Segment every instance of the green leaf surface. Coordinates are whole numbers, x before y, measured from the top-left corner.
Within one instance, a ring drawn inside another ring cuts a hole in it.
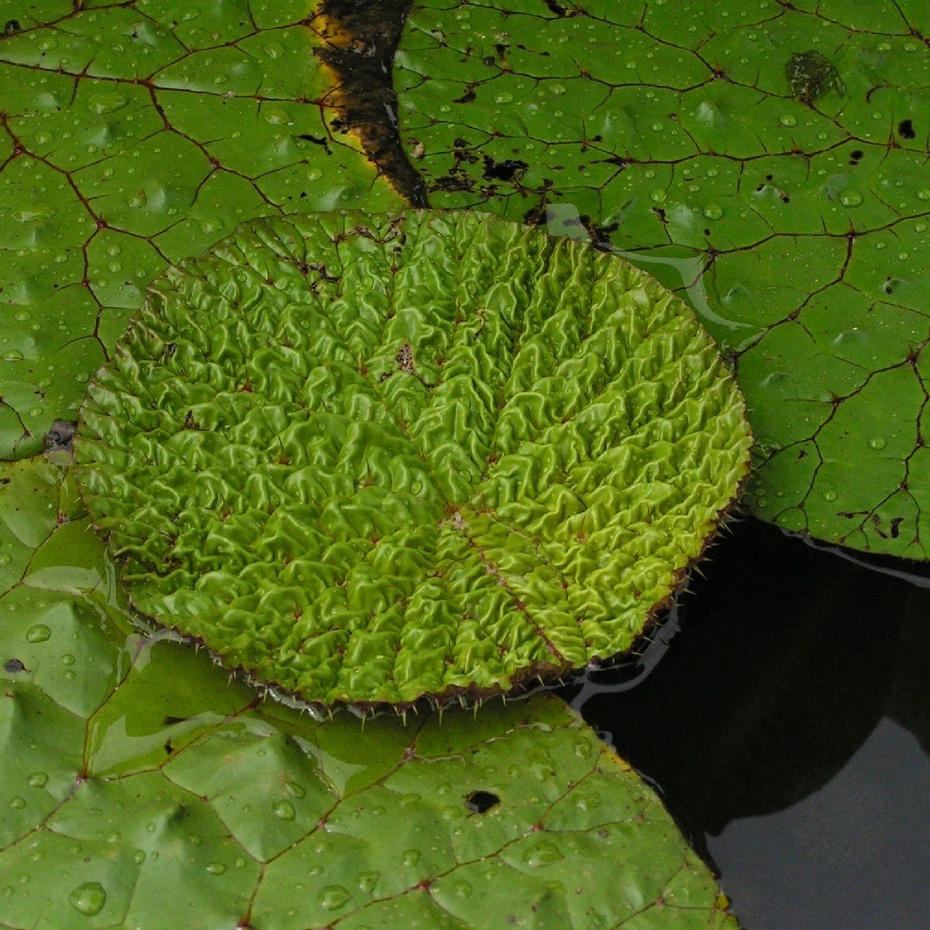
[[[34,589],[27,571],[0,588],[0,749],[0,926],[6,930],[161,930],[251,927],[260,930],[399,927],[496,930],[516,926],[561,930],[624,926],[647,930],[736,930],[709,872],[685,843],[653,792],[558,699],[544,694],[508,705],[486,705],[477,716],[458,709],[411,719],[381,716],[364,722],[346,715],[322,723],[273,702],[263,703],[209,660],[175,641],[139,637],[110,584],[114,571],[103,544],[90,534],[80,541],[71,530],[86,522],[58,489],[63,469],[40,460],[1,465],[0,538],[22,565],[50,547],[59,554],[61,572],[76,571],[58,590]],[[9,527],[35,492],[52,500],[51,521],[26,544]],[[52,594],[60,609],[48,612]]]
[[[246,218],[296,210],[325,210],[365,204],[376,210],[403,206],[346,134],[333,130],[332,80],[314,55],[322,43],[315,30],[315,2],[288,0],[272,4],[231,0],[215,5],[149,0],[115,4],[45,2],[4,4],[0,19],[7,24],[0,36],[0,325],[0,459],[34,454],[55,418],[74,418],[88,379],[105,360],[152,279],[170,263],[198,254]]]
[[[239,231],[203,258],[161,278],[121,348],[91,384],[76,442],[79,481],[94,520],[123,564],[123,576],[138,611],[209,646],[226,664],[313,702],[400,703],[467,692],[490,693],[625,651],[660,606],[667,603],[746,477],[750,440],[741,400],[709,337],[682,302],[632,265],[588,246],[484,215],[412,212],[392,215],[334,214],[265,221]]]
[[[746,501],[754,513],[779,525],[858,548],[924,559],[930,537],[930,455],[927,450],[928,263],[930,62],[927,5],[913,2],[756,4],[514,0],[506,3],[422,0],[410,17],[395,64],[403,139],[429,187],[432,206],[475,207],[550,222],[550,226],[607,240],[688,298],[734,364],[757,439],[757,472]]]

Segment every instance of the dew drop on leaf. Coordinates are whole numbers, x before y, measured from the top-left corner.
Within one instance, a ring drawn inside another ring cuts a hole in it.
[[[547,841],[543,841],[535,845],[524,854],[523,860],[525,864],[531,867],[536,868],[556,862],[560,861],[563,857],[562,853],[555,844]]]
[[[30,627],[26,634],[26,640],[31,643],[38,643],[47,641],[51,635],[51,630],[46,624],[36,624]]]
[[[347,889],[339,885],[330,885],[324,887],[319,893],[318,898],[318,902],[324,909],[332,911],[340,909],[350,900],[351,896]]]
[[[79,886],[73,890],[69,896],[70,904],[80,913],[88,917],[98,915],[106,903],[107,895],[103,887],[98,882],[89,882]]]
[[[31,787],[38,788],[44,787],[48,781],[48,775],[44,772],[35,772],[30,775],[27,780],[27,784]]]
[[[296,813],[293,805],[288,801],[278,801],[273,807],[273,812],[275,816],[282,820],[290,821],[295,819]]]

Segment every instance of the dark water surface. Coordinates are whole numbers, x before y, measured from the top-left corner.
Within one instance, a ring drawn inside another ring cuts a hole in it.
[[[648,676],[632,689],[616,691],[609,671],[593,675],[602,683],[568,689],[590,724],[610,735],[619,753],[655,784],[694,845],[716,868],[744,928],[752,930],[930,930],[930,578],[903,574],[910,564],[897,561],[886,571],[861,565],[749,519],[716,546],[679,606],[678,615],[658,636],[675,641]]]

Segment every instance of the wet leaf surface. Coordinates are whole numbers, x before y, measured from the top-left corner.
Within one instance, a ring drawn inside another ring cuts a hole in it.
[[[136,633],[111,584],[115,572],[100,541],[70,536],[87,522],[59,487],[64,467],[37,460],[0,466],[3,551],[27,566],[48,546],[57,549],[61,586],[34,588],[26,567],[0,591],[0,735],[5,763],[0,769],[0,926],[13,930],[249,927],[258,930],[299,930],[390,926],[494,930],[515,925],[542,928],[736,929],[705,866],[691,853],[656,797],[559,699],[543,694],[521,702],[412,718],[380,717],[363,722],[345,715],[321,723],[273,702],[265,703],[200,654],[172,641],[146,639]],[[52,502],[43,530],[24,543],[10,526],[35,493]],[[478,811],[473,799],[480,794],[495,801]]]
[[[324,44],[316,32],[323,29],[312,2],[248,3],[241,0],[210,6],[149,0],[105,5],[46,1],[28,5],[6,4],[7,28],[0,35],[0,203],[4,217],[0,238],[0,459],[35,454],[55,418],[73,419],[90,375],[104,362],[151,280],[170,263],[198,254],[245,219],[290,211],[329,210],[366,203],[372,210],[403,205],[345,134],[331,127],[341,114],[331,103],[332,81],[314,53]]]
[[[551,677],[627,650],[702,551],[748,473],[750,439],[740,397],[708,336],[682,302],[632,265],[582,244],[476,213],[408,213],[391,215],[341,214],[268,221],[241,230],[206,256],[160,278],[126,340],[91,385],[76,439],[77,475],[95,523],[108,537],[137,610],[218,652],[224,663],[312,702],[394,703],[505,691],[538,675]]]
[[[688,297],[735,366],[757,438],[757,475],[747,500],[754,513],[779,525],[858,548],[923,559],[930,534],[930,459],[926,448],[928,305],[927,231],[930,191],[926,173],[930,71],[925,7],[910,2],[762,4],[559,2],[482,3],[430,0],[416,5],[402,40],[395,76],[405,145],[426,179],[432,205],[489,209],[609,242]]]

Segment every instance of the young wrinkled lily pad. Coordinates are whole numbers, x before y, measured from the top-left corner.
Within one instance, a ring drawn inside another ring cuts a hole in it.
[[[206,645],[228,665],[310,702],[402,703],[505,691],[534,676],[551,676],[624,651],[679,585],[746,477],[751,440],[740,397],[712,341],[680,300],[633,266],[588,246],[481,214],[410,212],[392,215],[326,214],[270,219],[243,227],[198,261],[187,262],[161,278],[112,359],[91,383],[76,441],[77,476],[93,520],[109,541],[136,609]]]

